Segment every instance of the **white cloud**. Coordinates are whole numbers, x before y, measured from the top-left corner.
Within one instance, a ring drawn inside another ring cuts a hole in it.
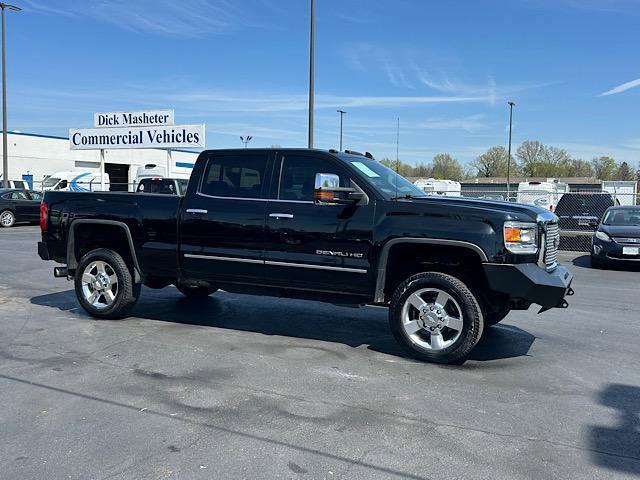
[[[607,91],[600,94],[600,96],[607,96],[616,94],[621,93],[636,87],[640,87],[640,78],[635,80],[630,81],[617,86]]]
[[[248,6],[242,9],[229,0],[135,0],[111,0],[107,2],[93,2],[89,5],[80,0],[24,0],[23,4],[27,10],[48,15],[62,15],[72,17],[88,17],[104,23],[108,23],[125,30],[170,36],[197,37],[211,33],[223,33],[245,26],[262,26],[251,13],[255,8]]]

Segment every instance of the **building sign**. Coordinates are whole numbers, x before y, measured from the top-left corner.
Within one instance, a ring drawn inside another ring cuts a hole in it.
[[[173,126],[152,126],[82,129],[69,129],[70,150],[130,149],[153,148],[205,148],[205,125],[177,125]]]
[[[94,128],[123,127],[161,126],[174,125],[174,110],[153,110],[151,111],[117,112],[94,113]]]

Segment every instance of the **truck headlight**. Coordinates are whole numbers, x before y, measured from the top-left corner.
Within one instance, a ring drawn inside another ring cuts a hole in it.
[[[505,222],[503,229],[505,247],[509,252],[517,254],[535,254],[538,250],[538,228],[535,223],[513,222]]]
[[[595,237],[605,242],[609,242],[611,241],[611,237],[606,233],[598,230],[598,231],[595,232]]]

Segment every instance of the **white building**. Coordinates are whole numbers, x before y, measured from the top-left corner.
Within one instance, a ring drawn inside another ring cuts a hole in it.
[[[24,180],[30,181],[32,188],[39,189],[44,178],[57,172],[68,171],[95,171],[100,169],[100,152],[91,150],[70,150],[68,138],[37,134],[8,132],[8,146],[9,180]],[[166,168],[168,159],[167,149],[132,149],[130,150],[105,150],[105,171],[110,177],[111,190],[127,190],[135,181],[138,168],[150,164],[155,164]],[[184,150],[173,150],[171,154],[171,174],[189,175],[199,153]],[[1,160],[0,162],[0,178],[4,178]],[[2,154],[2,142],[0,142],[0,157]]]

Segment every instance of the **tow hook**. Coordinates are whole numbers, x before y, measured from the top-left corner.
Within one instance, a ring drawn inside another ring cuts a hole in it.
[[[553,308],[560,308],[564,309],[568,308],[569,304],[566,300],[562,299],[556,306],[550,307],[543,307],[539,310],[538,314],[540,314],[549,310]],[[574,293],[567,293],[567,295],[571,295]],[[570,288],[571,292],[573,292],[572,288],[571,290]]]

